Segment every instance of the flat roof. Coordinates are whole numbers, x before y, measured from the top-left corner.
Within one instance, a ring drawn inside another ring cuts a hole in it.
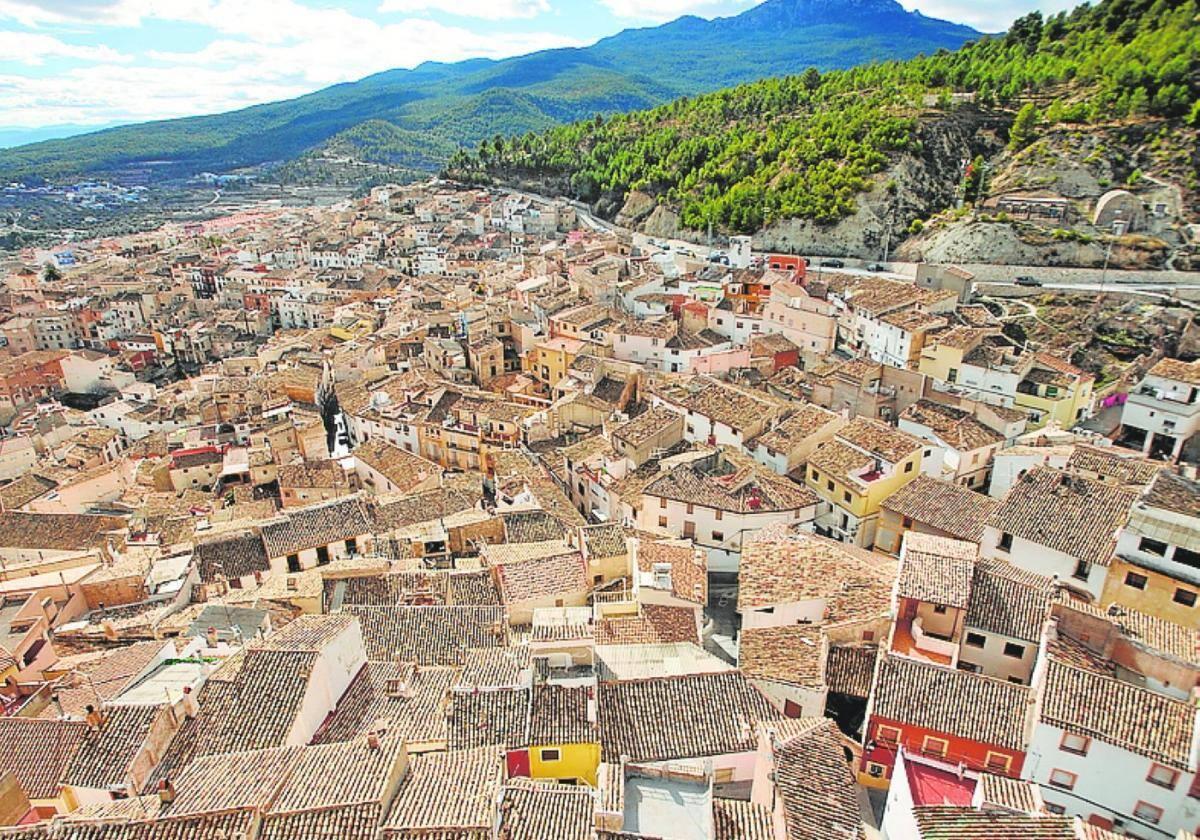
[[[649,778],[632,774],[625,782],[623,831],[675,840],[710,840],[713,835],[712,802],[710,787],[707,782],[676,777]]]

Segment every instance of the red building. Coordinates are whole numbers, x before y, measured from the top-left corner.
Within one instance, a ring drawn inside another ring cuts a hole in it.
[[[766,264],[769,269],[777,271],[789,271],[794,273],[793,282],[801,283],[805,277],[807,265],[803,257],[793,255],[771,254],[766,257]]]
[[[1030,726],[1028,719],[1032,688],[961,670],[920,662],[890,653],[882,658],[872,691],[859,776],[863,784],[880,788],[889,786],[900,745],[909,752],[970,769],[1018,778],[1024,761]]]

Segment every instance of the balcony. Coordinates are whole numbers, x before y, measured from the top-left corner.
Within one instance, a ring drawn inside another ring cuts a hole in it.
[[[957,661],[958,647],[952,640],[939,637],[925,631],[920,616],[912,619],[898,619],[893,633],[892,650],[903,655],[916,660],[947,667],[954,667]]]
[[[1190,417],[1200,412],[1200,403],[1189,403],[1173,397],[1167,392],[1145,386],[1129,393],[1127,403],[1171,413],[1184,417]]]

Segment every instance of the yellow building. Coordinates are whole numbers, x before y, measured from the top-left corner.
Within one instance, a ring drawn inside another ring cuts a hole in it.
[[[924,444],[920,439],[874,420],[858,418],[847,425],[831,440],[820,445],[809,458],[805,479],[807,486],[821,499],[815,524],[816,533],[868,548],[873,546],[882,502],[921,474]]]
[[[596,786],[601,754],[598,731],[595,720],[596,701],[593,687],[540,684],[534,690],[530,719],[530,739],[528,774],[533,778]]]
[[[582,341],[564,337],[558,337],[541,341],[534,345],[525,356],[522,363],[523,369],[528,372],[548,389],[552,389],[566,374],[568,369],[586,345]]]
[[[1190,583],[1119,557],[1113,557],[1101,597],[1101,605],[1106,608],[1114,604],[1184,626],[1196,626],[1200,609],[1196,605],[1200,597],[1200,586]]]
[[[1015,407],[1025,410],[1030,416],[1029,428],[1038,428],[1052,421],[1068,429],[1091,413],[1094,376],[1086,373],[1067,362],[1044,352],[1034,355],[1032,363],[1018,385],[1014,403]]]
[[[350,317],[330,327],[329,333],[332,337],[342,341],[351,341],[370,334],[374,331],[374,324],[370,319]]]

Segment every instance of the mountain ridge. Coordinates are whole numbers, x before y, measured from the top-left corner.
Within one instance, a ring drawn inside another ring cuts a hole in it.
[[[420,151],[443,162],[454,150],[500,134],[519,134],[587,116],[650,107],[677,98],[810,66],[826,69],[956,47],[980,34],[971,28],[905,11],[895,0],[769,0],[738,15],[710,20],[688,16],[656,27],[625,30],[586,47],[561,48],[498,60],[477,58],[455,63],[425,62],[412,69],[396,68],[292,98],[225,113],[156,121],[0,150],[0,181],[58,179],[92,175],[123,177],[183,177],[202,171],[221,171],[286,161],[311,151],[366,122],[380,119],[410,133],[414,146],[395,149],[400,156]],[[878,23],[847,13],[846,9],[872,8]],[[523,104],[508,116],[496,105],[506,99]]]

